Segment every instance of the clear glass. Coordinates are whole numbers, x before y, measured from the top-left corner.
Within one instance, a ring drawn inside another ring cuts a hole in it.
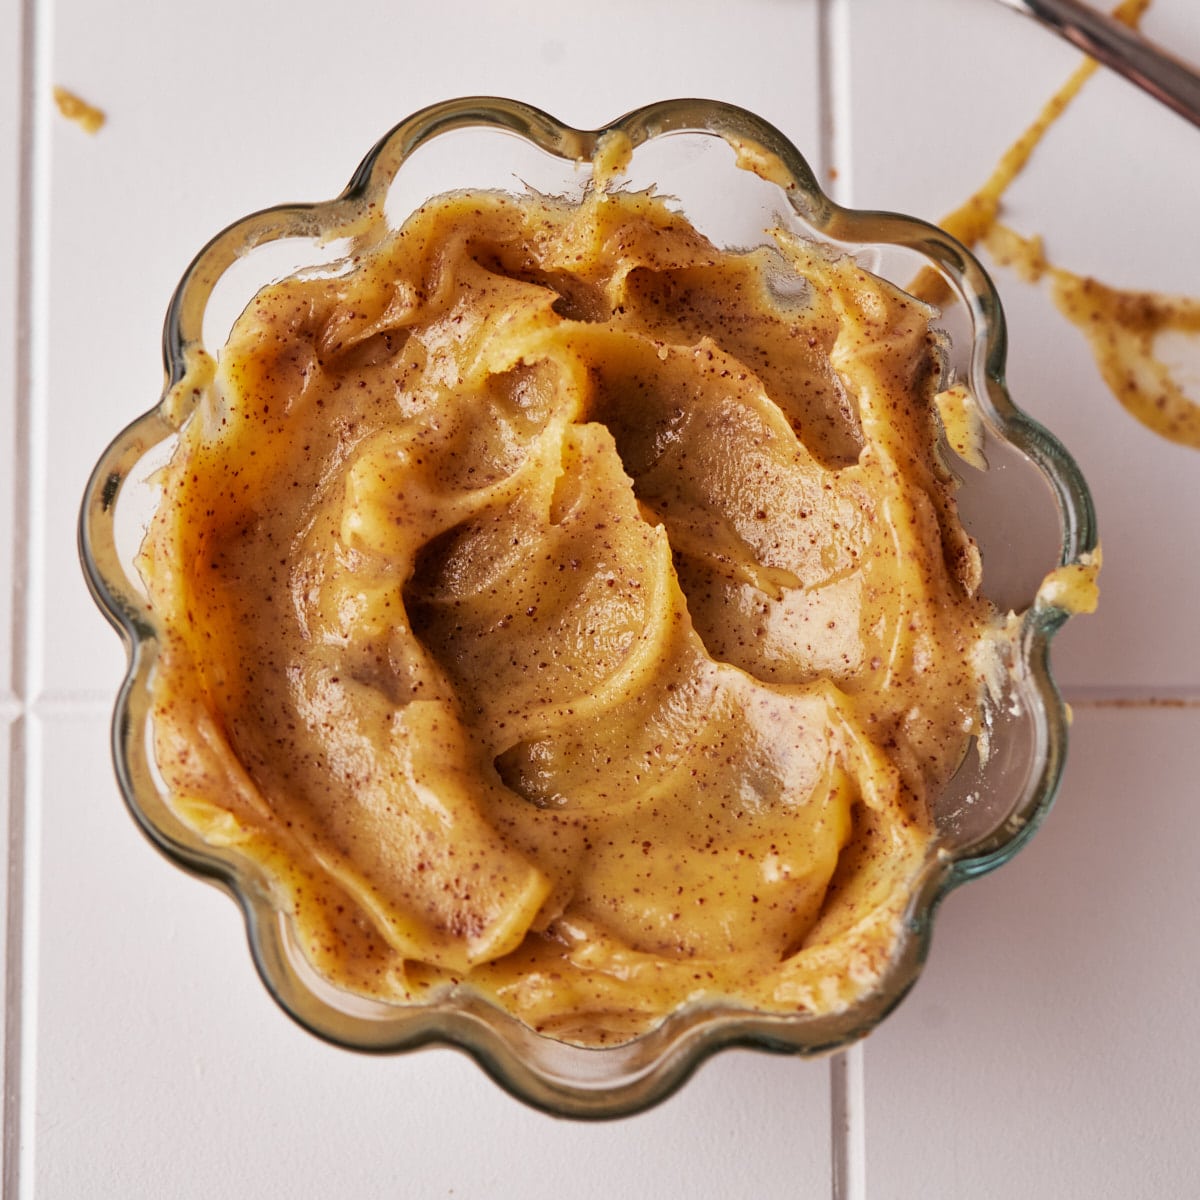
[[[644,1109],[668,1096],[707,1055],[731,1044],[811,1056],[839,1048],[867,1034],[903,998],[923,967],[937,905],[953,886],[1003,864],[1028,840],[1051,805],[1064,766],[1066,711],[1049,672],[1047,645],[1070,613],[1037,599],[1037,586],[1051,567],[1083,562],[1096,548],[1095,518],[1086,486],[1074,462],[1052,436],[1013,405],[1004,382],[1005,324],[996,291],[977,261],[945,232],[909,216],[843,209],[823,193],[803,157],[777,130],[747,111],[711,101],[673,100],[638,109],[600,130],[575,130],[528,106],[505,100],[466,97],[425,109],[397,125],[368,154],[341,195],[326,204],[280,206],[251,215],[218,234],[193,260],[170,303],[164,329],[165,388],[161,402],[118,434],[95,467],[82,503],[79,547],[89,587],[130,650],[128,671],[117,698],[113,727],[115,769],[130,810],[150,839],[177,864],[226,888],[244,911],[254,959],[266,986],[286,1012],[315,1034],[351,1049],[391,1053],[439,1042],[466,1049],[493,1078],[522,1100],[557,1115],[610,1118]],[[990,753],[971,751],[936,807],[937,841],[914,888],[890,969],[879,987],[847,1010],[821,1016],[764,1014],[727,1004],[682,1008],[649,1033],[623,1045],[588,1050],[543,1037],[483,1000],[459,997],[415,1006],[390,1005],[340,992],[315,974],[295,945],[288,919],[275,908],[261,868],[231,851],[207,845],[175,816],[152,762],[148,689],[160,635],[132,561],[157,497],[152,474],[168,457],[189,406],[170,394],[193,354],[222,346],[233,320],[261,285],[300,269],[338,271],[349,238],[379,235],[431,195],[466,187],[581,195],[599,139],[613,129],[626,134],[634,148],[628,183],[677,197],[692,221],[716,243],[737,248],[761,243],[773,223],[828,243],[902,286],[925,266],[937,271],[953,290],[941,322],[950,336],[950,377],[968,382],[983,409],[986,472],[961,465],[960,512],[984,555],[984,590],[996,603],[1021,615],[1004,693],[987,702]]]

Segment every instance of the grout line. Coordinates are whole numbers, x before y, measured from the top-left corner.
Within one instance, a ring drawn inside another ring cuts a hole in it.
[[[12,609],[10,621],[11,673],[6,685],[17,698],[24,695],[29,672],[29,644],[25,621],[27,613],[32,511],[30,451],[32,445],[30,396],[33,372],[32,302],[35,250],[30,236],[36,199],[34,180],[34,128],[33,0],[24,0],[21,7],[20,30],[21,54],[18,211],[16,237],[14,383],[14,433],[11,461],[13,496],[13,548]]]
[[[9,968],[6,979],[7,1002],[14,1007],[17,1015],[15,1043],[6,1044],[6,1077],[10,1069],[9,1054],[17,1056],[16,1073],[9,1090],[15,1101],[15,1110],[5,1132],[16,1139],[12,1161],[15,1177],[11,1191],[6,1177],[5,1197],[32,1196],[35,1190],[38,1023],[37,998],[39,970],[38,901],[40,891],[41,805],[24,803],[10,808],[10,870],[16,877],[9,882]],[[18,783],[23,799],[42,795],[43,731],[40,721],[27,715],[16,727],[19,736]]]
[[[47,0],[22,0],[20,7],[20,125],[16,319],[15,485],[12,690],[16,717],[11,728],[6,894],[3,1155],[3,1195],[14,1199],[34,1190],[35,1136],[37,934],[39,807],[30,801],[37,795],[40,740],[26,702],[37,691],[37,649],[45,646],[44,571],[34,569],[39,549],[45,545],[45,514],[37,499],[45,494],[46,395],[49,265],[51,14]]]
[[[864,1043],[860,1041],[833,1056],[830,1061],[831,1108],[833,1160],[832,1200],[866,1200],[866,1142],[865,1117]]]
[[[850,90],[850,16],[846,0],[817,0],[817,67],[821,154],[820,179],[829,196],[844,205],[853,193]],[[863,1079],[863,1045],[859,1042],[829,1059],[829,1120],[830,1194],[834,1200],[866,1200],[866,1145]]]
[[[13,722],[26,715],[32,714],[45,718],[104,715],[111,713],[116,701],[116,688],[112,692],[84,691],[73,693],[52,693],[29,702],[13,694],[0,694],[0,721]]]
[[[95,692],[51,693],[38,697],[31,703],[25,706],[29,712],[44,718],[102,715],[107,716],[111,714],[115,704],[117,693],[115,688],[111,693]]]
[[[19,282],[20,326],[18,413],[21,436],[17,443],[24,451],[20,532],[23,539],[22,556],[18,569],[22,577],[23,604],[15,615],[21,620],[20,673],[14,681],[17,694],[27,702],[39,693],[46,636],[46,594],[43,555],[47,540],[45,504],[41,501],[47,495],[48,387],[50,192],[51,155],[49,38],[47,31],[49,5],[41,0],[24,0],[26,18],[22,155],[22,202],[20,221],[22,267]]]
[[[1200,708],[1200,689],[1192,687],[1144,688],[1133,687],[1112,689],[1085,686],[1077,688],[1063,688],[1064,700],[1074,709],[1117,708],[1121,709],[1184,708]]]
[[[848,0],[818,0],[817,21],[819,48],[818,70],[820,115],[820,179],[828,194],[837,202],[847,204],[853,193],[850,117],[850,85],[851,67]],[[865,1111],[862,1046],[861,1042],[834,1055],[830,1060],[831,1168],[831,1200],[866,1200],[865,1166],[866,1162]]]
[[[823,183],[832,198],[842,204],[850,204],[853,193],[853,159],[851,151],[851,63],[849,25],[849,0],[821,0],[818,25],[821,39],[820,70],[822,106],[821,140]]]
[[[8,787],[10,798],[7,827],[9,851],[6,882],[5,969],[4,989],[5,995],[4,1081],[3,1102],[3,1196],[16,1198],[19,1194],[20,1182],[22,1072],[24,1068],[21,1039],[24,1013],[21,992],[21,965],[24,943],[21,915],[23,909],[25,828],[23,799],[27,795],[26,758],[26,721],[13,722],[9,730],[10,750]]]
[[[816,172],[821,185],[826,191],[830,191],[837,172],[837,166],[834,155],[834,112],[832,66],[831,0],[817,0],[816,11],[818,133]]]
[[[10,630],[12,704],[18,719],[23,714],[24,685],[27,677],[28,651],[23,622],[27,606],[30,500],[28,465],[31,357],[30,335],[33,249],[29,235],[34,203],[33,166],[35,65],[34,0],[22,0],[19,19],[20,61],[18,213],[16,259],[13,479],[14,492],[12,609]],[[20,1183],[22,1035],[21,966],[23,948],[22,925],[24,875],[25,745],[23,721],[15,720],[5,735],[10,739],[9,752],[6,876],[5,881],[5,993],[2,1164],[4,1197],[18,1197]]]

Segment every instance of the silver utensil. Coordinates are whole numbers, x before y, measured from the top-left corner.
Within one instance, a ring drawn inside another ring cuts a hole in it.
[[[1081,50],[1130,80],[1192,123],[1200,127],[1200,72],[1156,45],[1128,26],[1078,0],[1000,0],[1005,6],[1035,18]]]

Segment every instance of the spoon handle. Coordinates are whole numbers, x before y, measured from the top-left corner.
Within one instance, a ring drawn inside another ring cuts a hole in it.
[[[1077,0],[1001,0],[1007,5],[1037,19],[1084,52],[1127,78],[1189,121],[1200,127],[1200,72],[1146,39],[1135,30]]]

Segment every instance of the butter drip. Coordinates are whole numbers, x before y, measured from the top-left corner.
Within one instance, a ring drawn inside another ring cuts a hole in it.
[[[1200,334],[1200,299],[1116,288],[1098,280],[1073,273],[1047,261],[1040,236],[1024,237],[999,222],[1004,194],[1023,169],[1045,135],[1098,67],[1090,58],[1080,65],[1003,156],[984,185],[938,223],[970,249],[982,242],[998,265],[1014,268],[1029,283],[1049,277],[1054,305],[1086,337],[1104,381],[1123,406],[1143,425],[1161,437],[1189,448],[1200,449],[1200,403],[1193,399],[1157,351],[1157,340],[1162,333]],[[931,303],[946,304],[952,295],[943,277],[928,268],[916,278],[911,290]],[[1115,18],[1135,26],[1149,6],[1151,0],[1126,0],[1112,11]]]

